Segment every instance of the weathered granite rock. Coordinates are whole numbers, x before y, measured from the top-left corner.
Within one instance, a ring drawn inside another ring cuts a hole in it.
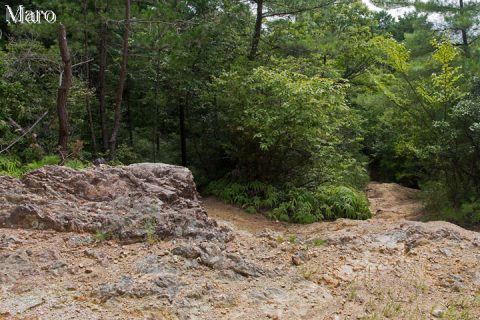
[[[28,174],[20,180],[15,178],[0,176],[0,228],[52,229],[59,231],[86,232],[94,233],[100,231],[106,232],[110,236],[126,242],[142,241],[147,235],[162,239],[173,238],[193,238],[203,240],[218,240],[222,242],[231,240],[232,234],[228,228],[218,226],[214,220],[208,218],[206,212],[200,204],[191,172],[186,168],[173,165],[144,163],[117,167],[103,166],[80,170],[57,166],[47,166]]]

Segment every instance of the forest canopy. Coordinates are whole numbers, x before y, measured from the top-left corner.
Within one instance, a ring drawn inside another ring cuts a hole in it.
[[[480,224],[480,106],[478,4],[474,1],[445,4],[439,1],[403,3],[415,6],[415,11],[394,18],[385,11],[372,12],[359,0],[139,0],[13,1],[0,2],[0,8],[24,6],[28,10],[52,10],[56,15],[55,23],[9,23],[0,17],[0,173],[18,176],[46,164],[60,164],[80,168],[103,159],[113,165],[141,162],[163,162],[187,166],[192,170],[200,189],[253,212],[262,212],[275,219],[305,223],[341,217],[364,219],[370,217],[367,201],[361,190],[369,179],[399,183],[420,189],[429,208],[446,219],[465,225]],[[386,9],[403,5],[385,0],[374,3]]]

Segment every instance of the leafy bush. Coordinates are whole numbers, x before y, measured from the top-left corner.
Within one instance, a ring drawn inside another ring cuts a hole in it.
[[[20,177],[21,176],[23,172],[22,170],[20,161],[14,158],[4,156],[0,156],[0,175],[5,175],[9,176]]]
[[[57,165],[60,161],[59,157],[55,155],[49,155],[37,161],[35,160],[31,162],[26,164],[22,164],[18,159],[12,157],[4,156],[0,156],[0,175],[5,175],[9,176],[20,177],[27,173],[41,168],[47,165]],[[77,159],[76,159],[66,161],[64,165],[67,167],[75,169],[83,169],[89,166]]]
[[[451,206],[448,200],[448,192],[444,182],[440,181],[428,181],[420,184],[421,191],[419,194],[419,198],[423,203],[427,212],[436,212],[441,211],[443,208]]]
[[[227,72],[216,78],[212,86],[210,101],[215,101],[216,126],[224,140],[221,145],[225,159],[234,165],[237,176],[247,181],[257,180],[274,185],[290,183],[294,185],[307,185],[311,188],[316,186],[312,181],[320,181],[324,183],[357,185],[365,182],[364,164],[360,160],[360,119],[355,109],[349,106],[346,97],[348,85],[321,76],[309,76],[288,70],[294,68],[289,60],[283,62],[277,60],[274,68],[260,67],[244,72]]]
[[[33,161],[25,165],[24,168],[25,173],[33,171],[43,167],[43,166],[50,165],[57,165],[60,161],[59,157],[54,155],[48,155],[50,156],[46,156],[40,160],[36,161]]]
[[[268,211],[275,207],[279,204],[280,196],[280,192],[275,187],[256,181],[243,184],[239,183],[229,182],[226,180],[220,180],[212,182],[208,185],[206,191],[208,194],[212,194],[224,201],[228,203],[238,205],[246,209],[246,211],[251,213]]]
[[[430,181],[421,185],[420,199],[424,202],[426,213],[422,218],[423,221],[446,221],[465,227],[477,225],[480,225],[480,201],[474,198],[465,201],[457,207],[452,207],[448,197],[449,190],[444,181]]]
[[[325,220],[331,220],[339,218],[362,219],[367,219],[371,216],[366,197],[359,192],[351,188],[343,186],[326,186],[320,187],[313,191],[303,188],[296,188],[292,187],[285,191],[280,190],[270,185],[262,183],[257,181],[243,184],[224,180],[220,180],[211,183],[207,188],[207,193],[212,194],[229,203],[241,206],[248,212],[260,212],[273,219],[305,224]]]
[[[423,217],[423,221],[446,221],[465,227],[471,226],[480,225],[480,201],[475,201],[471,202],[467,202],[462,204],[460,208],[457,209],[449,207],[445,207],[435,213],[429,214]]]
[[[333,220],[338,218],[361,219],[367,219],[371,217],[366,197],[359,192],[351,188],[343,186],[323,186],[318,188],[314,191],[310,191],[302,188],[294,188],[289,191],[285,200],[269,214],[272,217],[284,221],[292,221],[298,223],[310,223],[323,220]]]
[[[365,195],[351,188],[343,186],[334,186],[332,187],[320,187],[316,193],[316,196],[321,199],[322,202],[326,204],[325,210],[327,219],[338,218],[360,219],[364,220],[371,217],[368,201]]]
[[[77,159],[72,159],[74,160],[69,160],[65,162],[64,166],[74,169],[84,169],[88,167],[88,165]]]

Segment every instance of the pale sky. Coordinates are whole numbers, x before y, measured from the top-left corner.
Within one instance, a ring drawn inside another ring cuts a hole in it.
[[[390,9],[386,10],[389,14],[395,18],[401,17],[402,16],[407,13],[411,12],[415,10],[413,6],[409,6],[407,7],[403,7],[394,9]],[[383,9],[378,7],[374,4],[373,4],[371,0],[362,0],[365,5],[372,11],[377,12],[385,10]]]
[[[370,0],[362,0],[362,1],[371,11],[378,12],[383,10],[387,12],[393,17],[397,19],[398,18],[408,13],[415,11],[415,9],[413,5],[412,6],[408,6],[385,10],[377,6]],[[437,25],[441,25],[443,21],[443,17],[439,14],[435,13],[431,13],[429,14],[428,15],[427,20]]]

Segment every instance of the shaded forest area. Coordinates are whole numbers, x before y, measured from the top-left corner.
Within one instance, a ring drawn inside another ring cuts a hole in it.
[[[305,223],[341,217],[365,219],[370,216],[367,200],[360,190],[369,179],[397,182],[422,189],[422,197],[437,217],[464,225],[480,224],[480,100],[478,23],[479,7],[475,1],[446,4],[436,1],[416,3],[416,11],[396,19],[385,12],[371,12],[361,1],[307,0],[139,0],[13,1],[0,2],[0,7],[22,5],[31,10],[52,10],[58,15],[56,24],[9,24],[0,19],[0,173],[18,176],[46,164],[62,164],[80,168],[102,157],[112,164],[127,164],[139,162],[163,162],[187,166],[192,170],[201,189],[251,212],[262,212],[275,219]],[[376,3],[386,8],[400,5],[385,1]]]

